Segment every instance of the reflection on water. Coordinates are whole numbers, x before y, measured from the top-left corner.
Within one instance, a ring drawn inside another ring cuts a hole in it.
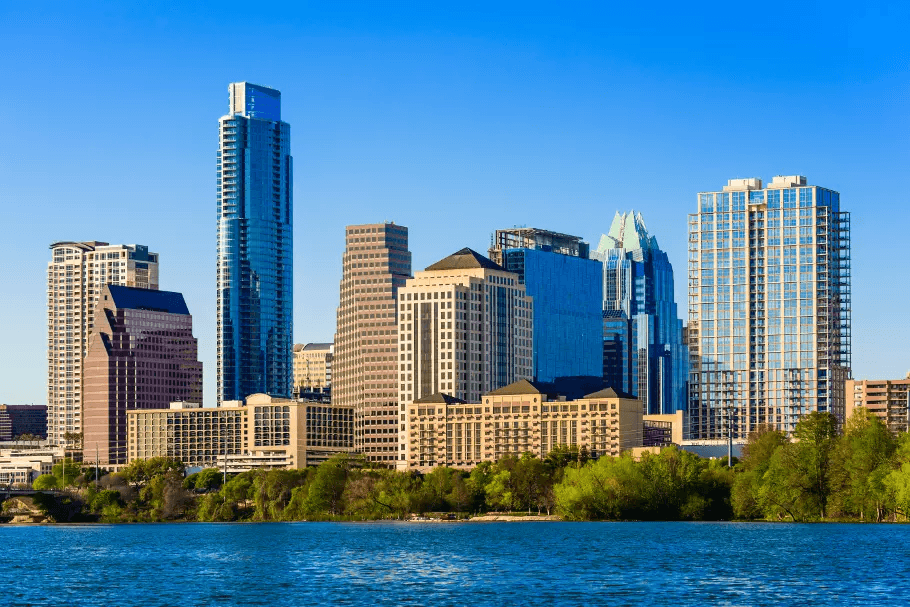
[[[910,604],[910,525],[814,525],[691,523],[463,523],[441,524],[399,523],[355,524],[299,523],[295,524],[200,524],[89,526],[2,527],[2,603],[12,605],[426,605],[601,605]]]

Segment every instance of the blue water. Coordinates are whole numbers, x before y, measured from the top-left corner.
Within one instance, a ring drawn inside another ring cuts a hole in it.
[[[910,605],[910,525],[819,525],[703,523],[299,523],[277,524],[175,524],[161,525],[0,527],[0,605],[662,605],[793,605]]]

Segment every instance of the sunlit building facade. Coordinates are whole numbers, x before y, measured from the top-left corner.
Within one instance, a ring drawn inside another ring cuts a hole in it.
[[[830,412],[843,419],[845,414],[844,386],[851,366],[850,269],[850,214],[842,211],[838,192],[808,184],[804,176],[779,176],[763,187],[761,179],[733,179],[720,191],[697,194],[698,212],[689,216],[689,343],[691,350],[689,430],[694,439],[744,438],[759,425],[766,424],[790,433],[801,417],[813,411]]]

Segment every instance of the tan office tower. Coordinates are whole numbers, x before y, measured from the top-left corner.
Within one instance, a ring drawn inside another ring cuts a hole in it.
[[[82,362],[87,350],[89,334],[93,326],[94,309],[104,286],[110,284],[152,289],[158,289],[158,253],[149,253],[147,245],[111,245],[99,241],[77,242],[64,241],[51,244],[52,258],[48,265],[48,417],[47,421],[48,439],[52,444],[76,444],[74,436],[82,433]]]
[[[407,227],[386,223],[348,226],[346,230],[346,247],[343,257],[343,275],[340,287],[340,304],[338,309],[333,366],[332,400],[335,405],[354,407],[354,447],[370,461],[392,466],[398,458],[398,387],[396,302],[398,289],[404,285],[411,273],[411,255],[408,249]]]
[[[507,271],[494,262],[470,249],[465,248],[417,273],[399,292],[399,310],[400,402],[404,404],[441,392],[469,402],[479,402],[481,395],[519,380],[532,378],[533,313],[532,298],[528,297],[516,274]]]

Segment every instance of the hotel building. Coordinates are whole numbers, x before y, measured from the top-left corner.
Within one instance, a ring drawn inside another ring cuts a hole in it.
[[[227,467],[231,472],[257,468],[301,468],[322,463],[336,454],[351,452],[353,448],[353,408],[299,400],[273,398],[264,394],[255,394],[242,401],[223,402],[220,406],[204,408],[195,403],[175,402],[165,409],[133,410],[128,412],[128,461],[158,457],[167,457],[179,460],[189,467]]]
[[[778,176],[765,186],[760,179],[731,179],[722,191],[698,193],[698,212],[689,216],[689,343],[691,355],[690,375],[689,430],[693,439],[744,438],[760,424],[791,433],[801,417],[813,411],[830,412],[843,420],[845,413],[844,387],[851,366],[850,271],[850,213],[842,211],[838,192],[809,184],[804,176]]]
[[[403,287],[411,272],[411,254],[408,249],[408,228],[392,223],[347,226],[346,241],[334,344],[332,402],[341,406],[353,408],[355,417],[354,436],[355,449],[363,454],[368,461],[393,466],[398,459],[398,318],[396,305],[399,288]]]
[[[110,284],[157,290],[159,273],[159,256],[142,245],[110,245],[106,242],[92,241],[80,242],[62,241],[51,244],[52,258],[48,265],[47,289],[48,301],[48,356],[47,437],[51,444],[71,446],[78,442],[74,437],[83,431],[82,399],[84,386],[83,359],[87,352],[89,335],[93,327],[95,309],[104,286]]]

